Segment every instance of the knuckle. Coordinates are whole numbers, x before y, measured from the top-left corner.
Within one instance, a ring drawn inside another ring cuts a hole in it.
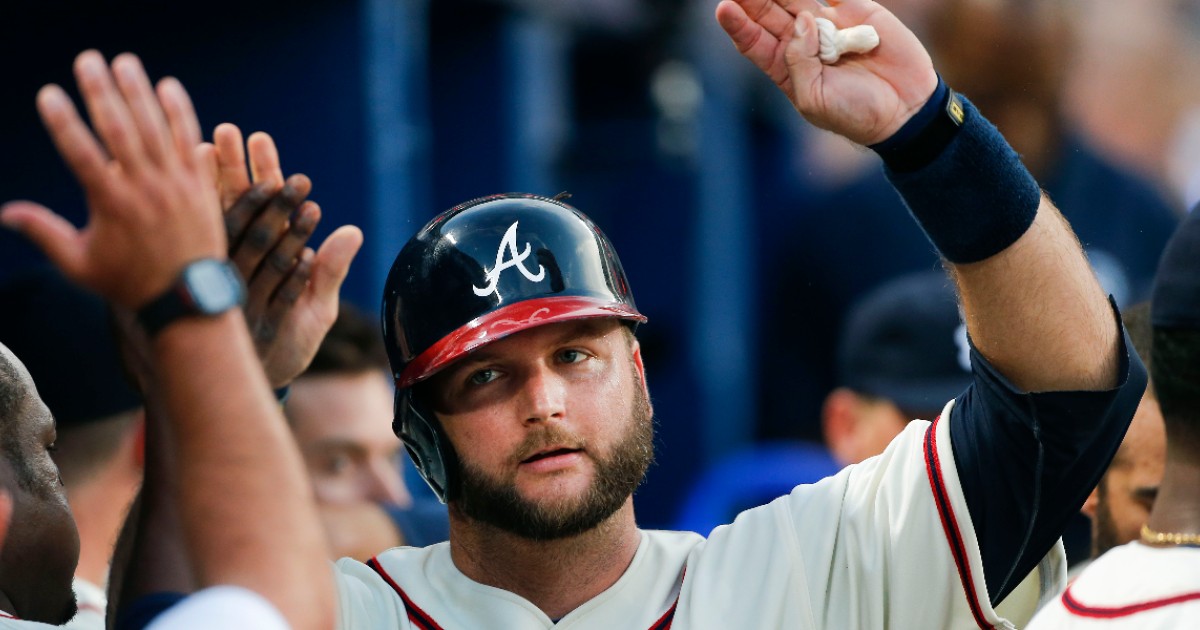
[[[267,263],[270,267],[279,272],[284,273],[290,270],[293,266],[295,262],[295,258],[279,251],[273,251],[267,258]]]
[[[272,243],[275,233],[269,226],[256,224],[247,231],[245,238],[245,243],[252,248],[260,250],[264,250]]]

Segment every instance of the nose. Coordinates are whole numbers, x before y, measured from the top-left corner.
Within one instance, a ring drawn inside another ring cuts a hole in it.
[[[403,481],[400,470],[394,462],[385,458],[377,458],[369,464],[366,472],[367,490],[367,497],[374,502],[387,503],[404,507],[411,505],[412,499]]]
[[[541,366],[531,372],[523,385],[524,415],[526,423],[543,422],[549,420],[562,418],[565,412],[566,387],[562,377],[549,367]]]

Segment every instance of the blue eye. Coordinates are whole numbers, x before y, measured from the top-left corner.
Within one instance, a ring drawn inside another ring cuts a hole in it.
[[[478,385],[483,385],[493,381],[498,377],[497,371],[492,369],[483,369],[471,374],[468,380],[471,384]]]
[[[567,363],[576,363],[582,361],[587,358],[586,354],[578,350],[569,349],[560,352],[559,357],[562,362]]]

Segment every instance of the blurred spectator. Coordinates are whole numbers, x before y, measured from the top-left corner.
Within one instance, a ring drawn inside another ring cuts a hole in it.
[[[1092,520],[1092,559],[1113,548],[1137,540],[1154,504],[1162,478],[1166,451],[1166,440],[1162,413],[1151,379],[1128,430],[1107,471],[1081,510]],[[1130,339],[1145,364],[1152,364],[1152,335],[1149,301],[1124,310],[1123,317]]]
[[[1066,106],[1073,120],[1108,155],[1157,182],[1180,211],[1200,202],[1200,4],[1192,0],[1145,0],[1134,3],[1111,0],[1093,0],[1080,5],[1072,19],[1078,24],[1079,38],[1072,59],[1067,86]]]
[[[0,289],[0,341],[24,362],[41,397],[53,414],[57,424],[57,447],[54,455],[79,532],[81,550],[74,580],[79,612],[68,628],[103,628],[111,552],[129,507],[140,486],[142,474],[142,428],[141,399],[125,380],[104,302],[97,297],[67,282],[58,272],[47,267],[32,269],[9,279]]]
[[[864,297],[850,313],[839,344],[837,367],[840,386],[827,395],[821,415],[825,440],[835,459],[842,465],[856,463],[882,452],[913,418],[934,420],[947,402],[956,397],[971,383],[969,349],[952,282],[942,271],[904,275],[885,284]]]
[[[388,376],[388,361],[377,324],[351,305],[343,301],[336,321],[327,335],[307,371],[293,383],[284,410],[305,462],[335,557],[349,556],[365,560],[383,550],[400,544],[423,546],[448,539],[448,522],[444,506],[428,500],[415,502],[405,485],[401,470],[401,443],[391,431],[394,395]]]

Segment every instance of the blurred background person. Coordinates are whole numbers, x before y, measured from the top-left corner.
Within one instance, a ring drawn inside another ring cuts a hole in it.
[[[825,442],[835,458],[842,466],[879,454],[912,419],[936,419],[946,402],[959,396],[971,382],[969,350],[953,284],[943,271],[903,275],[871,291],[852,309],[839,342],[837,365],[839,386],[826,397],[822,411],[822,426]]]
[[[1135,3],[1112,0],[1093,0],[1081,4],[1074,17],[1079,35],[1070,66],[1065,101],[1070,117],[1110,157],[1155,182],[1180,212],[1200,202],[1200,4],[1194,0],[1145,0]]]
[[[1154,505],[1163,476],[1167,447],[1163,416],[1152,377],[1123,440],[1107,471],[1083,506],[1083,511],[1091,520],[1092,543],[1091,558],[1095,558],[1118,546],[1138,540],[1141,528],[1145,524]],[[1130,339],[1146,365],[1151,365],[1153,360],[1150,303],[1144,302],[1124,310],[1123,317]]]
[[[67,627],[85,629],[103,629],[110,561],[114,545],[129,508],[142,482],[142,399],[127,382],[119,357],[106,307],[101,299],[70,283],[55,270],[48,267],[23,272],[0,285],[0,340],[27,366],[39,394],[57,421],[57,438],[54,456],[80,536],[80,553],[74,582],[79,612]]]
[[[448,539],[448,521],[445,508],[426,492],[410,493],[403,475],[402,444],[391,431],[394,398],[387,359],[377,322],[346,302],[341,303],[337,319],[322,342],[308,370],[293,382],[284,410],[307,467],[324,524],[335,557],[351,556],[364,561],[384,550],[397,545],[423,546]]]

